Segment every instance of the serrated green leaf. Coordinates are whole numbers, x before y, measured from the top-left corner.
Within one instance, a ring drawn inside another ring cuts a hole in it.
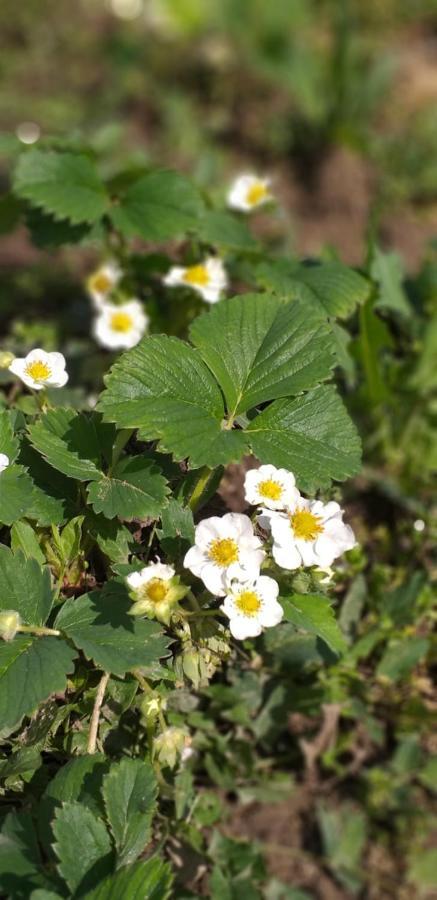
[[[140,519],[148,517],[156,518],[160,514],[168,493],[168,486],[158,467],[150,460],[139,457],[128,457],[119,461],[117,465],[108,476],[103,475],[99,481],[92,482],[88,487],[88,498],[96,513],[103,513],[107,518],[111,519],[117,516],[122,519],[129,520],[136,518]]]
[[[256,405],[292,392],[298,393],[328,376],[333,362],[329,328],[319,317],[303,313],[300,304],[288,304],[263,296],[242,296],[222,303],[193,326],[192,333],[208,365],[203,362],[197,350],[174,338],[155,336],[147,338],[117,361],[106,380],[107,387],[100,400],[100,407],[108,420],[115,421],[119,427],[138,428],[140,437],[147,440],[160,439],[160,451],[171,451],[177,460],[189,457],[192,468],[204,465],[214,468],[233,460],[252,450],[262,462],[273,463],[293,469],[301,485],[324,486],[332,478],[343,479],[359,470],[360,446],[356,431],[334,389],[319,387],[295,401],[279,400],[249,422],[242,416],[238,429],[232,426],[235,415]]]
[[[40,703],[53,693],[62,693],[66,688],[66,676],[73,671],[73,660],[77,654],[64,640],[50,636],[44,637],[37,637],[29,635],[19,635],[10,642],[0,644],[0,735],[6,735],[18,727],[24,715],[31,715]]]
[[[131,604],[126,588],[116,582],[108,582],[102,591],[96,591],[65,602],[56,619],[55,627],[64,631],[78,647],[101,668],[116,675],[122,676],[128,671],[141,665],[148,666],[167,654],[168,639],[163,635],[162,628],[154,621],[137,619],[128,615]]]
[[[127,527],[116,520],[110,520],[101,515],[94,514],[91,509],[87,511],[86,524],[87,530],[96,541],[102,553],[110,559],[112,563],[127,563],[130,553],[134,551],[135,544],[133,536]]]
[[[152,818],[156,809],[157,783],[153,769],[150,763],[146,761],[126,758],[111,766],[110,772],[103,779],[103,794],[107,819],[115,842],[117,854],[117,868],[133,863],[143,851],[150,840]]]
[[[25,469],[21,465],[12,464],[0,474],[0,522],[6,525],[10,525],[20,519],[28,513],[32,502],[32,482]]]
[[[31,235],[32,242],[36,247],[44,249],[49,248],[56,248],[66,244],[76,244],[81,242],[91,232],[91,225],[87,223],[73,224],[66,219],[60,220],[40,209],[35,208],[31,208],[27,210],[26,223]]]
[[[109,199],[93,163],[87,156],[32,149],[22,154],[18,161],[14,178],[14,189],[16,194],[60,219],[67,219],[74,224],[97,221],[108,209]]]
[[[157,535],[164,553],[172,558],[180,557],[194,542],[194,524],[193,515],[189,507],[184,506],[173,498],[171,498],[166,508],[162,511],[161,518],[161,529],[157,529]]]
[[[20,549],[14,553],[4,545],[0,545],[0,609],[14,609],[19,613],[23,622],[30,625],[40,626],[45,624],[53,603],[53,593],[51,587],[50,572],[47,566],[43,567],[33,558],[26,559]]]
[[[32,888],[41,883],[41,877],[38,877],[41,861],[38,845],[31,818],[28,813],[10,812],[3,821],[0,836],[0,888],[3,896],[12,897],[22,897],[29,896]],[[19,882],[20,894],[17,894],[17,881]]]
[[[120,869],[116,874],[106,879],[97,887],[87,894],[86,900],[131,900],[169,900],[172,883],[172,877],[170,867],[160,859],[155,856],[145,862],[138,862]]]
[[[287,304],[276,298],[256,294],[240,296],[219,304],[195,320],[190,329],[190,337],[221,386],[231,415],[236,416],[266,401],[296,394],[313,387],[320,381],[328,378],[335,363],[334,343],[330,327],[315,314],[299,303]]]
[[[247,430],[253,451],[258,458],[279,467],[283,466],[294,472],[301,490],[311,491],[318,487],[328,487],[331,479],[340,481],[359,472],[361,452],[360,442],[356,429],[334,387],[321,385],[301,398],[293,400],[278,400],[249,423]]]
[[[304,265],[282,259],[260,264],[256,272],[258,282],[266,288],[287,299],[301,299],[309,307],[322,316],[345,318],[352,313],[357,304],[363,303],[368,297],[370,292],[369,282],[362,276],[353,270],[337,262],[322,263],[315,265]]]
[[[15,552],[20,549],[27,559],[33,558],[37,560],[40,565],[44,565],[46,561],[35,534],[34,530],[30,524],[24,521],[22,522],[16,522],[11,529],[11,549]]]
[[[118,203],[111,211],[111,217],[116,228],[128,237],[139,236],[146,240],[160,241],[174,237],[195,226],[203,207],[200,193],[188,178],[174,171],[164,170],[149,172],[129,187]]]
[[[46,412],[34,425],[29,426],[29,435],[31,443],[41,454],[49,464],[67,476],[81,481],[100,480],[104,445],[108,439],[108,433],[112,435],[115,431],[100,421],[100,417],[94,414],[88,417],[72,409],[60,408]]]
[[[58,525],[77,514],[78,490],[77,484],[74,480],[63,475],[47,463],[28,443],[24,441],[20,453],[20,460],[27,468],[33,484],[30,499],[30,504],[26,512],[26,517],[35,520],[40,526],[53,525]]]
[[[56,839],[54,849],[59,861],[57,868],[73,894],[86,895],[106,876],[113,870],[113,854],[110,836],[104,822],[98,818],[86,807],[76,801],[64,802],[62,808],[57,810],[53,824],[53,831]]]
[[[78,801],[84,807],[88,808],[97,816],[104,816],[104,808],[101,793],[104,775],[109,771],[110,761],[102,754],[97,753],[71,760],[59,769],[54,777],[49,783],[38,804],[38,832],[39,838],[46,850],[50,852],[53,839],[52,824],[56,810],[61,808],[62,802]]]
[[[298,628],[318,636],[338,655],[344,652],[347,648],[345,640],[340,630],[333,611],[327,598],[323,595],[311,594],[294,594],[289,598],[280,598],[284,611],[284,618]]]

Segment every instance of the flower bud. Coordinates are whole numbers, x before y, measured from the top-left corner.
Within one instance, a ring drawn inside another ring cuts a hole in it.
[[[5,610],[0,612],[0,637],[6,641],[11,641],[16,635],[21,623],[21,618],[18,612],[14,610]]]
[[[161,765],[171,768],[175,767],[178,757],[182,756],[184,748],[191,742],[188,734],[184,729],[176,727],[169,727],[154,739],[153,748],[153,754],[158,760]]]
[[[144,720],[146,725],[152,725],[158,717],[161,711],[165,710],[167,704],[165,698],[156,692],[150,692],[144,696],[140,706],[141,715]]]
[[[12,352],[2,351],[0,353],[0,369],[8,369],[11,364],[15,358],[15,356]]]

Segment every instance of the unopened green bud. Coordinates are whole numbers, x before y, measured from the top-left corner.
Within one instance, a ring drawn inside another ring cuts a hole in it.
[[[296,576],[293,577],[292,584],[293,589],[296,593],[300,593],[304,594],[309,592],[311,588],[311,576],[307,573],[303,572],[299,572]]]
[[[21,618],[18,612],[14,610],[5,610],[0,613],[0,637],[6,641],[11,641],[16,635],[21,623]]]
[[[140,706],[141,714],[147,725],[153,724],[158,717],[161,711],[165,710],[167,704],[165,698],[155,692],[145,694]]]
[[[200,657],[198,652],[193,648],[183,653],[182,660],[183,671],[185,676],[192,682],[196,690],[198,689],[201,680],[199,664],[200,664]]]
[[[3,369],[8,369],[11,364],[14,360],[15,356],[12,352],[2,351],[0,353],[0,369],[5,370]]]

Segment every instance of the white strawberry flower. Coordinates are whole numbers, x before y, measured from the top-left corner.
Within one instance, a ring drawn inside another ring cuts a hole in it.
[[[9,466],[10,462],[9,458],[6,454],[2,453],[0,453],[0,473],[1,473]]]
[[[245,477],[245,499],[252,505],[261,505],[273,510],[280,510],[293,505],[298,499],[300,495],[295,485],[294,475],[286,469],[279,469],[272,465],[267,464],[248,471]]]
[[[264,628],[272,627],[278,624],[283,618],[283,608],[277,601],[279,586],[275,580],[267,576],[260,576],[244,583],[238,582],[233,582],[221,608],[228,617],[230,631],[235,638],[239,640],[258,636]]]
[[[24,358],[15,358],[9,367],[9,371],[18,376],[26,385],[34,390],[39,391],[46,387],[62,387],[68,382],[68,374],[65,370],[66,361],[64,356],[58,352],[47,352],[38,348],[33,350]]]
[[[122,271],[117,262],[110,260],[101,266],[89,276],[86,283],[88,292],[93,300],[97,308],[100,308],[102,304],[108,297],[118,284],[122,277]]]
[[[252,523],[247,515],[236,513],[228,513],[221,517],[211,517],[202,521],[195,528],[195,544],[187,553],[184,559],[184,566],[203,581],[207,589],[216,596],[226,596],[231,579],[244,581],[258,577],[265,554],[260,540],[254,534]]]
[[[134,347],[141,339],[147,329],[149,319],[145,312],[141,303],[136,298],[119,305],[108,303],[102,303],[93,325],[93,335],[100,345],[108,349],[128,349]]]
[[[210,256],[201,262],[188,267],[174,266],[168,272],[163,279],[163,283],[168,286],[182,286],[191,288],[200,294],[205,301],[211,304],[218,302],[221,296],[223,290],[227,287],[228,281],[227,274],[221,259],[214,256]]]
[[[171,614],[177,602],[185,596],[189,589],[185,586],[180,584],[180,580],[172,566],[158,562],[150,563],[138,572],[131,573],[126,579],[134,603],[129,611],[130,615],[144,615],[149,618],[155,618],[167,624],[170,620]]]
[[[271,201],[273,196],[270,191],[271,179],[267,177],[259,177],[253,174],[242,174],[235,179],[230,188],[227,197],[227,203],[229,207],[244,212],[249,212]]]
[[[332,501],[325,504],[318,500],[310,500],[300,497],[296,504],[284,513],[266,511],[266,516],[261,511],[260,524],[270,528],[273,540],[272,552],[274,560],[280,567],[290,570],[305,566],[329,567],[337,557],[356,546],[355,536],[350,526],[343,522],[343,512],[338,503]]]

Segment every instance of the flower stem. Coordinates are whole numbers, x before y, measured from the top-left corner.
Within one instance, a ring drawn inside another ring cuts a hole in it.
[[[104,673],[98,686],[91,719],[87,748],[87,752],[93,755],[96,751],[96,747],[100,713],[103,702],[105,691],[110,677],[110,673]]]
[[[192,490],[188,504],[193,513],[198,511],[215,492],[220,482],[223,472],[222,465],[214,469],[204,466],[199,471]]]
[[[28,633],[34,634],[40,636],[46,635],[57,636],[61,636],[61,631],[54,629],[49,628],[42,626],[38,626],[20,625],[19,632]]]

